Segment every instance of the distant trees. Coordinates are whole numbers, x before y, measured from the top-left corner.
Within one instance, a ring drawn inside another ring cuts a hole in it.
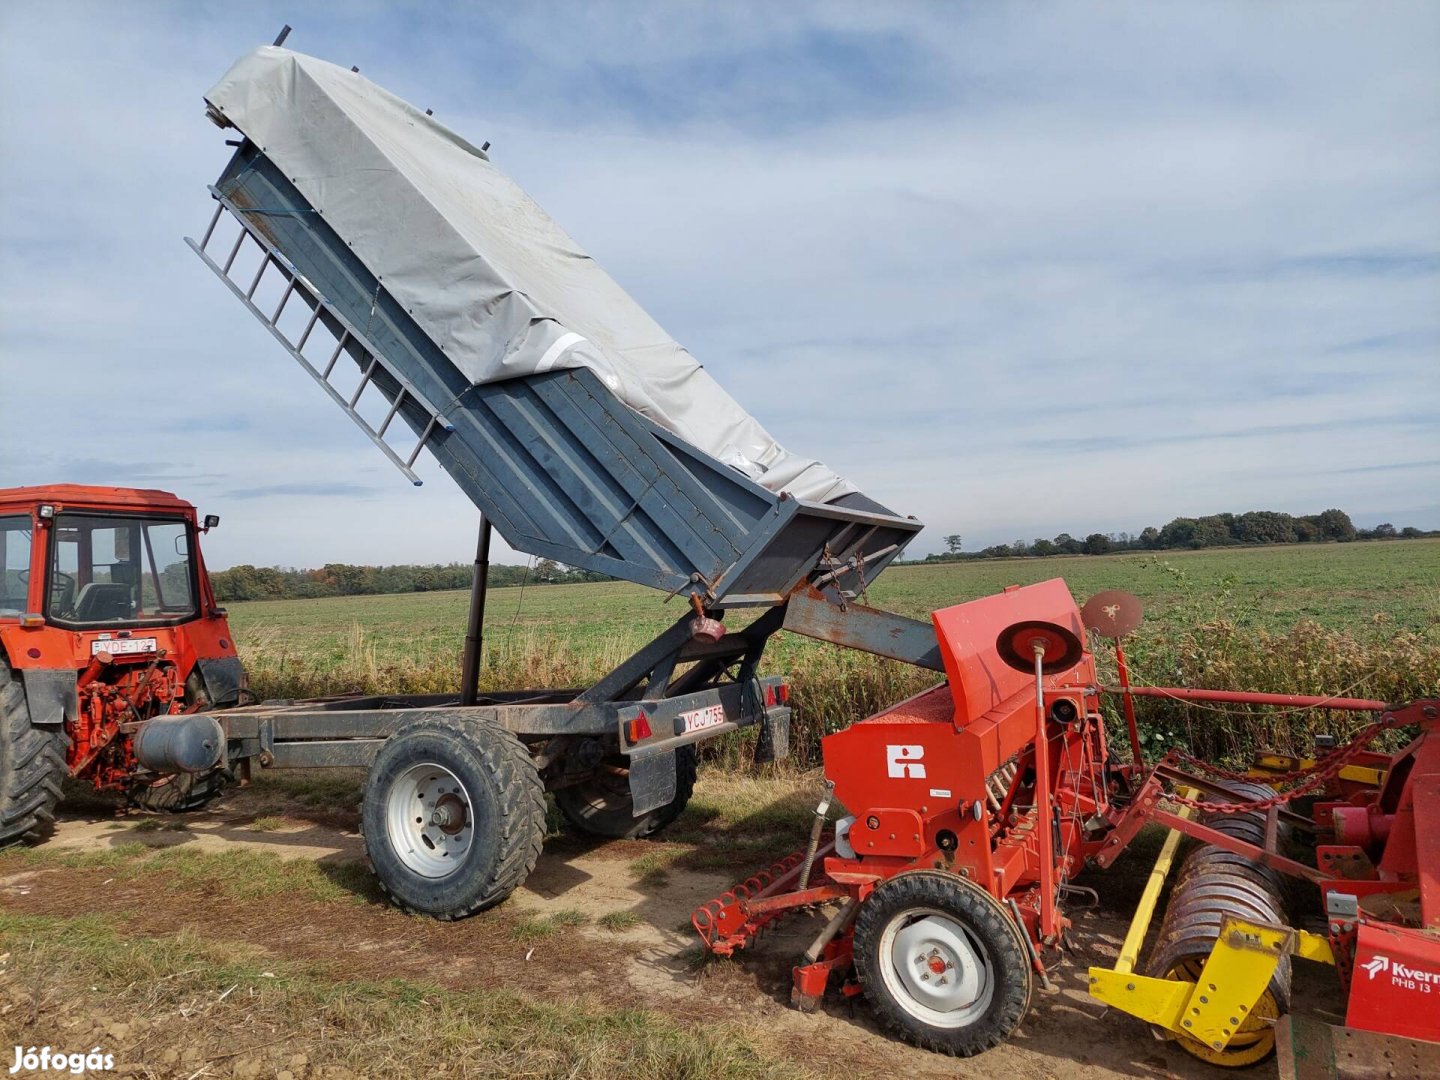
[[[223,602],[266,599],[299,599],[333,596],[390,594],[470,588],[472,564],[368,566],[330,563],[319,569],[288,569],[244,564],[209,574],[217,599]],[[533,567],[491,564],[488,581],[491,588],[529,584],[542,585],[612,580],[605,575],[563,566],[551,560],[541,560]]]
[[[1195,549],[1232,545],[1249,545],[1410,538],[1432,535],[1410,525],[1398,530],[1389,522],[1367,530],[1357,529],[1346,512],[1331,508],[1317,514],[1297,517],[1283,512],[1258,510],[1237,514],[1227,513],[1174,519],[1161,527],[1147,526],[1138,535],[1090,533],[1082,542],[1066,532],[1051,539],[1018,540],[1011,544],[995,545],[974,553],[964,553],[946,537],[948,553],[928,556],[925,561],[1087,554],[1096,555],[1117,551]]]
[[[1331,508],[1318,514],[1297,517],[1274,510],[1177,518],[1158,528],[1150,525],[1137,534],[1091,532],[1083,541],[1064,531],[1053,538],[994,545],[972,553],[962,551],[963,537],[957,533],[943,537],[947,552],[926,557],[926,562],[1062,555],[1100,555],[1112,552],[1207,548],[1211,546],[1408,539],[1434,535],[1409,525],[1399,529],[1387,522],[1370,529],[1357,529],[1346,512]],[[403,593],[470,588],[472,571],[471,563],[376,566],[329,563],[318,569],[263,567],[244,564],[210,574],[218,601],[228,601]],[[613,580],[605,575],[569,567],[549,559],[540,559],[532,566],[491,564],[488,583],[493,589],[524,584],[544,585]]]

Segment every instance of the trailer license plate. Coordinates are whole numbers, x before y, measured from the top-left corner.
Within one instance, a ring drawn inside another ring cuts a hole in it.
[[[158,643],[156,638],[119,638],[115,639],[99,639],[92,642],[91,649],[92,656],[104,652],[114,656],[156,652]]]
[[[684,713],[680,716],[684,722],[684,731],[687,733],[718,726],[726,722],[726,717],[723,705],[715,704]]]

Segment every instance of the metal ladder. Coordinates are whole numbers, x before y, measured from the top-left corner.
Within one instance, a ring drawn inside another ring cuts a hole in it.
[[[379,353],[369,340],[284,259],[277,249],[246,222],[235,206],[212,186],[211,190],[218,206],[200,243],[187,236],[184,241],[229,288],[307,372],[415,486],[423,483],[412,467],[435,429],[450,432],[455,428],[416,387]],[[385,440],[384,436],[407,399],[420,407],[430,417],[415,445],[404,459]],[[376,385],[391,407],[377,429],[355,409],[365,389],[380,369],[400,388],[392,399],[379,383]],[[313,330],[323,317],[328,326],[340,326],[335,347],[323,369],[317,368],[302,352]],[[239,233],[223,264],[217,263],[206,250],[223,214],[227,214],[239,224]],[[248,237],[264,253],[259,266],[247,288],[229,276]],[[347,348],[361,366],[361,380],[347,398],[329,379]],[[293,342],[278,325],[287,305],[295,295],[312,311],[298,340]],[[273,312],[267,313],[253,299],[266,273],[272,267],[281,275],[286,287]]]

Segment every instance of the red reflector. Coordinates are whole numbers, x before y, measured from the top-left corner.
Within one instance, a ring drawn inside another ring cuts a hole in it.
[[[765,703],[767,707],[773,707],[776,703],[776,691],[774,686],[767,686],[765,694]]]
[[[777,700],[782,704],[788,704],[789,694],[789,689],[788,684],[782,684],[778,686],[776,693]]]
[[[626,723],[626,741],[630,744],[634,744],[652,736],[652,730],[647,718],[643,713]]]

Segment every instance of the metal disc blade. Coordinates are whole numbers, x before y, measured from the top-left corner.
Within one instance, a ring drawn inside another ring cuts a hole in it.
[[[1109,590],[1094,595],[1084,606],[1081,613],[1084,626],[1105,637],[1120,638],[1133,632],[1141,624],[1143,617],[1143,604],[1135,595],[1121,590]]]
[[[1074,633],[1060,625],[1038,620],[1031,620],[1013,624],[1002,631],[997,638],[996,647],[1001,660],[1016,670],[1033,673],[1035,666],[1035,647],[1038,641],[1043,647],[1042,671],[1046,674],[1052,674],[1070,669],[1079,663],[1084,653],[1083,645]]]

